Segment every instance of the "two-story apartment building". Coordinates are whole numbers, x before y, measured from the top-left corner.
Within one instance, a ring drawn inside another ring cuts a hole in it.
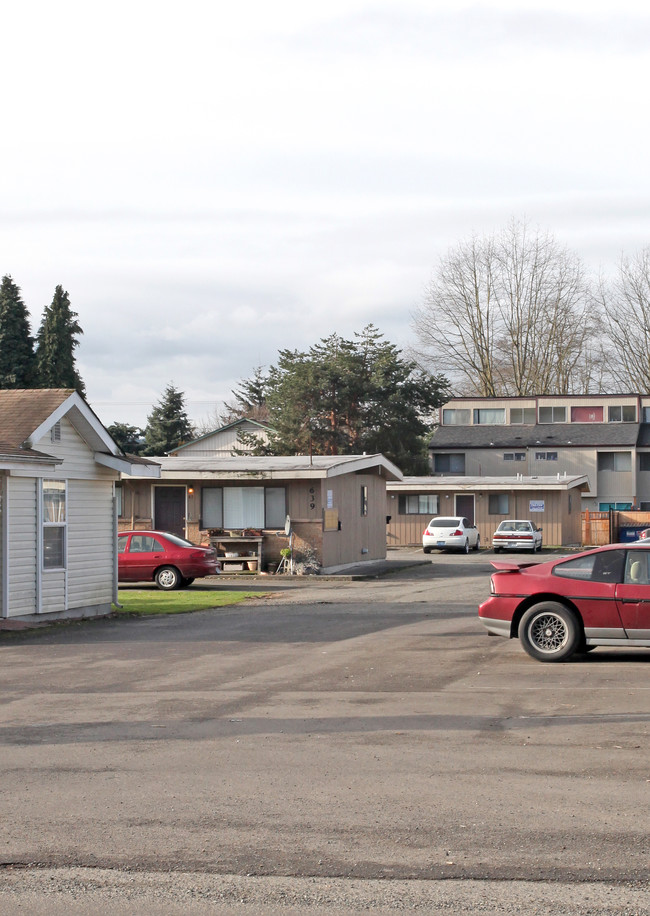
[[[433,476],[497,478],[522,476],[531,479],[560,475],[587,475],[588,487],[581,496],[582,509],[598,510],[635,508],[650,510],[650,396],[621,394],[617,395],[576,395],[497,398],[459,397],[451,400],[440,410],[440,424],[429,443]]]

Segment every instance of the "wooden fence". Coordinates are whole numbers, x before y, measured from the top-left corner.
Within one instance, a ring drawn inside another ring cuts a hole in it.
[[[582,546],[599,546],[626,540],[626,529],[637,529],[643,527],[650,527],[650,512],[613,510],[607,511],[599,511],[585,510],[582,514]]]

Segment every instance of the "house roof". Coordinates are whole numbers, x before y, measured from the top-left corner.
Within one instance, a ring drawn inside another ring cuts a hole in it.
[[[49,465],[61,463],[62,459],[32,448],[62,417],[66,416],[89,447],[98,463],[126,473],[131,473],[133,460],[125,456],[84,399],[74,389],[0,389],[0,458],[5,466],[14,462],[44,462]],[[158,476],[157,463],[146,460],[147,467],[139,466],[140,475]]]
[[[220,477],[244,480],[259,479],[330,478],[344,474],[367,471],[377,468],[387,480],[402,480],[402,472],[381,454],[369,455],[339,456],[226,456],[185,457],[181,456],[155,457],[155,461],[159,463],[164,477],[177,479],[206,477],[211,478]],[[139,476],[135,470],[134,476]]]
[[[8,389],[0,391],[0,443],[17,448],[22,447],[38,428],[69,398],[73,391],[69,389]]]
[[[490,477],[449,476],[439,477],[404,477],[402,481],[387,483],[387,490],[391,492],[418,492],[422,493],[448,490],[457,492],[462,491],[491,490],[565,490],[577,488],[581,490],[589,490],[588,475],[558,475],[552,476],[526,476],[522,475]]]
[[[502,425],[446,426],[441,426],[433,433],[429,446],[430,450],[505,448],[510,449],[544,447],[548,448],[567,447],[635,447],[640,436],[640,430],[650,424],[626,423],[569,423],[570,424]]]
[[[225,425],[210,431],[171,450],[170,454],[175,456],[179,452],[204,440],[237,427],[245,424],[254,426],[265,432],[274,432],[271,427],[253,419],[244,418],[240,418]]]

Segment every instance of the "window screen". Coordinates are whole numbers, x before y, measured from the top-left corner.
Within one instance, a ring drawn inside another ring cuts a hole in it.
[[[536,424],[536,411],[534,407],[529,408],[510,408],[510,423],[513,425],[523,424],[532,425]]]
[[[222,488],[205,487],[201,489],[202,525],[203,529],[214,528],[219,528],[223,527],[223,492]]]
[[[254,528],[262,528],[264,524],[264,487],[223,487],[223,503],[224,527],[233,529]]]
[[[622,472],[631,470],[631,452],[602,452],[598,454],[598,471],[611,471]]]
[[[489,494],[489,514],[494,515],[505,515],[509,514],[509,494],[496,494]]]
[[[284,487],[270,487],[265,489],[265,506],[266,512],[265,527],[270,528],[284,528],[286,517],[286,500]]]
[[[474,424],[487,425],[501,425],[505,424],[505,408],[481,408],[479,409],[474,409]]]

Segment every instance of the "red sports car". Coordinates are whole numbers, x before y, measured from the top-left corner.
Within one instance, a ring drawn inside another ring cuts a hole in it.
[[[614,544],[539,564],[492,561],[495,571],[491,577],[491,596],[479,606],[479,618],[491,634],[520,639],[524,650],[535,659],[551,662],[567,660],[574,652],[587,651],[597,646],[650,647],[650,543],[636,543],[626,546]]]
[[[125,532],[118,535],[118,578],[120,582],[155,581],[159,588],[166,590],[187,587],[197,578],[215,574],[221,569],[215,550],[210,547],[198,546],[172,533],[146,530]]]

